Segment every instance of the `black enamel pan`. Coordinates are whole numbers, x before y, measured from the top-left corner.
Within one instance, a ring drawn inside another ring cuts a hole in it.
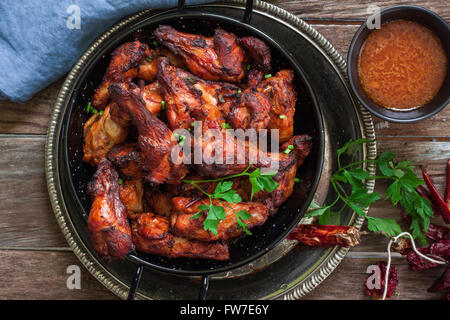
[[[214,273],[227,271],[244,265],[262,256],[284,239],[302,218],[313,198],[322,171],[325,143],[322,116],[313,92],[300,66],[290,54],[272,38],[254,28],[251,24],[252,1],[247,1],[247,8],[241,21],[225,16],[185,8],[182,1],[177,9],[170,10],[139,22],[124,31],[119,32],[101,47],[85,65],[74,85],[69,102],[64,111],[63,122],[58,144],[59,175],[61,179],[61,190],[70,215],[83,242],[93,252],[87,240],[86,224],[91,205],[91,201],[86,193],[86,185],[92,178],[95,169],[82,162],[83,124],[89,117],[84,108],[99,84],[108,64],[110,53],[121,44],[136,38],[151,43],[153,31],[160,24],[170,25],[181,31],[210,36],[215,28],[220,27],[239,36],[253,36],[262,40],[271,47],[272,57],[272,74],[286,67],[295,71],[295,88],[298,94],[294,124],[294,134],[308,134],[313,137],[313,149],[297,175],[303,183],[296,184],[293,194],[265,224],[252,230],[252,235],[238,240],[230,245],[230,259],[226,261],[216,261],[187,258],[168,259],[164,257],[135,252],[130,253],[126,259],[136,264],[135,274],[129,274],[133,279],[128,298],[133,298],[144,267],[152,268],[159,271],[185,276],[203,276],[200,298],[204,298],[208,284],[208,276]]]

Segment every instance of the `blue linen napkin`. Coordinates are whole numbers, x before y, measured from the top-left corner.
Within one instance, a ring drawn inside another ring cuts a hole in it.
[[[171,8],[177,6],[177,0],[135,0],[131,1],[111,0],[25,0],[21,1],[11,0],[1,0],[0,8],[0,99],[8,99],[15,102],[25,102],[38,92],[67,73],[82,54],[96,38],[121,19],[126,16],[145,9]],[[210,2],[203,0],[187,0],[186,5]]]

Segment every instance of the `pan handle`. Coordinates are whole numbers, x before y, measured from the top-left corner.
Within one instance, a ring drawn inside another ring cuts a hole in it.
[[[185,0],[178,0],[178,11],[182,11],[184,9],[185,5]]]
[[[253,10],[254,0],[247,0],[246,2],[246,6],[244,14],[243,22],[247,24],[249,24],[251,19],[252,12]]]
[[[199,295],[199,300],[204,300],[206,299],[206,295],[209,285],[209,275],[203,275],[202,278],[200,290]]]
[[[133,278],[131,283],[130,288],[128,295],[127,300],[134,300],[137,289],[139,285],[140,279],[141,281],[142,272],[144,267],[140,264],[141,265],[138,265],[136,272]]]

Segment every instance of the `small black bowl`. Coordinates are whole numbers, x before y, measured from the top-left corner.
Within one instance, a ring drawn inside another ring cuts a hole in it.
[[[375,115],[383,119],[394,122],[405,123],[416,122],[431,117],[447,106],[450,100],[450,28],[446,21],[433,12],[427,9],[415,6],[403,5],[386,8],[380,11],[380,17],[381,26],[385,23],[395,20],[406,20],[418,22],[432,31],[441,41],[442,45],[447,57],[447,69],[446,78],[440,90],[430,102],[419,108],[409,111],[396,111],[385,108],[374,102],[367,94],[360,84],[358,69],[358,62],[361,49],[365,41],[372,30],[367,27],[367,21],[362,25],[355,34],[349,48],[347,62],[347,68],[350,85],[354,93],[363,105],[371,112]]]

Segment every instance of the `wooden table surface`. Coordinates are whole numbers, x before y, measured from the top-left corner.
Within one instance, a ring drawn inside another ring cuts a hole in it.
[[[48,197],[44,169],[44,149],[47,127],[55,99],[63,79],[61,79],[35,95],[28,103],[20,104],[3,101],[0,104],[0,299],[117,299],[114,295],[102,286],[81,264],[68,246],[57,224]],[[439,191],[443,191],[446,159],[450,158],[450,108],[447,107],[434,117],[416,124],[406,125],[395,124],[373,117],[376,130],[378,151],[392,151],[402,159],[411,159],[415,165],[426,165]],[[304,0],[300,1],[271,1],[308,22],[330,41],[345,59],[353,35],[362,22],[368,17],[367,8],[372,3],[382,8],[406,2],[396,1],[326,1]],[[353,249],[330,277],[304,299],[370,299],[363,290],[367,267],[377,261],[386,259],[386,238],[370,234],[363,236],[361,245]],[[399,295],[394,299],[438,299],[440,294],[427,293],[426,289],[442,272],[442,268],[425,271],[420,273],[409,270],[404,258],[394,258],[393,262],[399,272]],[[407,3],[429,8],[450,22],[450,7],[445,0],[407,1]],[[369,215],[380,217],[391,217],[401,222],[399,209],[381,201],[370,207]],[[81,269],[81,289],[69,290],[65,284],[68,276],[66,272],[68,265],[79,265]],[[377,182],[376,191],[383,192],[386,186]]]

